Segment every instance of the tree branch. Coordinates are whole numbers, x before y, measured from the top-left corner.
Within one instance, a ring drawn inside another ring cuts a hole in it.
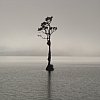
[[[43,35],[38,35],[38,37],[41,37],[43,39],[48,39],[42,36]]]
[[[57,27],[52,27],[51,34],[57,30]]]
[[[55,33],[55,30],[51,30],[51,34],[50,32],[51,35],[54,31]]]

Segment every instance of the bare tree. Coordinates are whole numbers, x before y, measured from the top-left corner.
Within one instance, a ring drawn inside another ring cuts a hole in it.
[[[42,39],[46,39],[47,40],[47,44],[49,48],[49,52],[48,52],[48,64],[46,68],[47,71],[53,71],[54,70],[53,65],[51,64],[51,36],[53,32],[55,32],[57,30],[57,27],[51,27],[52,18],[54,18],[51,16],[51,17],[47,17],[47,18],[45,18],[45,21],[43,23],[41,23],[41,27],[40,28],[38,28],[38,31],[40,31],[41,33],[43,33],[42,35],[41,34],[37,36],[41,37]],[[43,35],[44,34],[44,35]]]

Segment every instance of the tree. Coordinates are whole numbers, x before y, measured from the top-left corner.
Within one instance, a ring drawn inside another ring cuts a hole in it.
[[[39,30],[42,34],[43,33],[42,35],[40,34],[41,35],[37,35],[43,39],[46,39],[47,40],[47,44],[49,49],[48,54],[48,64],[46,68],[47,71],[53,71],[54,69],[52,64],[51,63],[51,37],[52,33],[56,31],[57,29],[57,27],[51,27],[51,24],[53,16],[45,18],[45,20],[42,24],[41,22],[41,26],[42,27],[38,28],[38,32]],[[44,37],[43,34],[45,35]]]

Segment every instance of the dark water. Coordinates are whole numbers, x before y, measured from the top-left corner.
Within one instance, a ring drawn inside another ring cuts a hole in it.
[[[92,64],[88,63],[80,64],[74,64],[62,63],[54,62],[54,65],[55,69],[53,72],[49,73],[46,71],[45,72],[46,63],[43,61],[27,62],[23,60],[22,62],[15,60],[16,61],[1,62],[0,65],[0,100],[100,100],[100,64]]]

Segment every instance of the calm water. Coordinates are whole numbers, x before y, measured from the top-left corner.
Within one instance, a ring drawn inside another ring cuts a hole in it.
[[[75,58],[67,57],[58,57],[53,59],[53,62],[55,69],[53,72],[49,73],[46,71],[45,70],[45,69],[47,62],[44,61],[46,61],[46,57],[0,57],[0,100],[100,100],[100,59],[99,57],[91,58],[90,57],[86,58],[79,58],[73,57]]]

